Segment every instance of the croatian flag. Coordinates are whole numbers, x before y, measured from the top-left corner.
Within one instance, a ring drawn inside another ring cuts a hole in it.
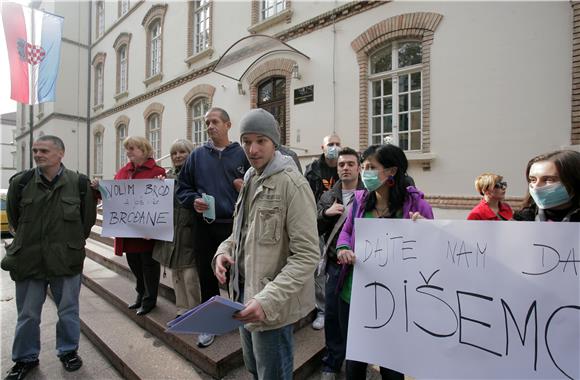
[[[22,6],[18,4],[5,2],[2,6],[2,15],[11,75],[11,99],[24,104],[36,104],[49,101],[54,101],[57,76],[58,76],[63,18],[58,16]]]

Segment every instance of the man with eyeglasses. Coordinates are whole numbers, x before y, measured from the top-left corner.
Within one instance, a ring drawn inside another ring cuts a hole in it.
[[[479,204],[470,212],[467,218],[469,220],[511,220],[513,217],[513,212],[510,206],[504,201],[507,187],[507,182],[503,181],[503,177],[499,175],[491,173],[483,173],[475,179],[475,188],[483,197]]]

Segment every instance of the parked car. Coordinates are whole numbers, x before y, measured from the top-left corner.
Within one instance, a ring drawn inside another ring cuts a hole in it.
[[[7,189],[0,189],[0,230],[2,237],[8,236],[10,235],[8,221],[6,210]]]

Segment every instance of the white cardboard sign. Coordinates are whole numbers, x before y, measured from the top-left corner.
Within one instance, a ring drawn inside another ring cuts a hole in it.
[[[350,309],[347,349],[347,358],[384,366],[418,378],[550,379],[555,378],[580,379],[580,223],[559,223],[420,220],[356,219],[356,260]]]
[[[173,223],[173,213],[174,179],[161,180],[157,179],[137,179],[135,180],[100,180],[99,187],[103,202],[103,213],[102,236],[113,237],[128,237],[145,238],[169,241],[173,241],[174,228]]]

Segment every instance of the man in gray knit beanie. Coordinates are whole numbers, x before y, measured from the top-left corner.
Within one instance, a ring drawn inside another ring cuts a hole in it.
[[[280,134],[278,124],[273,115],[263,109],[251,109],[242,119],[240,122],[240,134],[241,138],[244,134],[253,133],[268,137],[274,143],[275,147],[278,147],[280,143]]]
[[[238,199],[232,235],[219,246],[212,262],[214,273],[220,283],[225,284],[229,273],[229,289],[234,301],[245,303],[245,308],[233,316],[244,324],[240,329],[244,361],[246,366],[256,380],[274,379],[289,380],[293,379],[293,324],[310,313],[314,307],[314,271],[319,259],[316,213],[314,198],[307,181],[298,171],[291,158],[284,156],[275,150],[280,143],[280,133],[275,118],[264,109],[255,109],[248,112],[240,122],[241,144],[252,167],[245,173],[243,186]]]

